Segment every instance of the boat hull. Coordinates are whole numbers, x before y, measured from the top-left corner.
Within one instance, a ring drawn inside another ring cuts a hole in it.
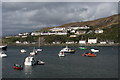
[[[0,49],[3,50],[7,50],[7,46],[0,46]]]
[[[18,70],[22,70],[23,68],[24,67],[19,67],[13,66],[14,69]]]

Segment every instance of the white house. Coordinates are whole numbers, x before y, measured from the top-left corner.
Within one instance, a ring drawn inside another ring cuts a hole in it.
[[[107,44],[107,42],[103,41],[104,42],[100,42],[100,44]]]
[[[86,44],[86,40],[81,40],[80,39],[79,44]]]
[[[70,35],[70,37],[78,37],[75,35]]]
[[[24,34],[20,33],[17,35],[21,36]]]
[[[64,43],[68,44],[74,44],[76,42],[72,41],[68,41]]]
[[[62,31],[66,29],[64,28],[53,28],[49,30],[53,31]]]
[[[67,35],[67,32],[47,32],[45,33],[41,32],[40,35]]]
[[[17,44],[22,43],[19,41],[14,42]]]
[[[40,34],[40,32],[32,32],[31,35],[34,36],[39,36]]]
[[[24,41],[23,44],[28,44],[30,42]]]
[[[25,35],[20,37],[25,38],[28,36]]]
[[[86,31],[76,31],[75,35],[76,34],[77,35],[81,35],[86,33]]]
[[[93,44],[97,43],[97,38],[88,38],[88,42],[89,44]]]
[[[95,30],[95,33],[103,33],[103,30]]]

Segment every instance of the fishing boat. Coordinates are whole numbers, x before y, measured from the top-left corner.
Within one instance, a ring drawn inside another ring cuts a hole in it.
[[[14,64],[13,68],[17,70],[22,70],[24,68],[22,66],[18,64]]]
[[[81,55],[83,56],[92,57],[96,57],[96,54],[95,53],[87,52]]]
[[[29,56],[25,58],[24,65],[28,65],[32,66],[36,64],[36,62],[34,58],[34,57]]]
[[[63,51],[60,51],[58,55],[60,57],[64,57],[65,55]]]
[[[61,50],[61,52],[68,53],[75,53],[75,50],[74,50],[70,48],[69,49],[67,45],[66,47]]]
[[[99,52],[99,50],[97,49],[91,49],[91,51],[95,53],[95,52]]]
[[[88,48],[85,47],[79,47],[79,49],[84,50]]]
[[[0,50],[7,50],[7,45],[1,45],[0,48]]]
[[[20,52],[22,53],[26,53],[26,50],[25,49],[21,49]]]
[[[3,51],[0,52],[0,57],[2,58],[7,57],[7,54]]]

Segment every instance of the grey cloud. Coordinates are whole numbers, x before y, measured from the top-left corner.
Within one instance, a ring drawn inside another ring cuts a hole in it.
[[[4,35],[11,33],[11,32],[13,28],[14,33],[30,31],[39,29],[43,27],[48,27],[53,26],[60,25],[71,22],[85,21],[92,20],[100,18],[109,16],[115,14],[117,14],[117,3],[109,3],[100,2],[102,3],[97,2],[93,3],[95,2],[37,2],[39,3],[33,2],[34,3],[30,2],[3,2],[3,34],[5,30],[6,31],[8,32]]]

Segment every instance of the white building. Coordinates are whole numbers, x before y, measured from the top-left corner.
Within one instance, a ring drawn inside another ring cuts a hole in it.
[[[97,43],[97,38],[88,38],[88,42],[89,44],[93,44]]]
[[[21,36],[24,34],[20,33],[17,35]]]
[[[23,44],[28,44],[30,42],[24,41]]]
[[[74,44],[76,42],[72,41],[68,41],[64,43],[68,44]]]
[[[76,34],[77,35],[81,35],[86,33],[86,31],[76,31],[75,35]]]
[[[70,28],[69,26],[67,30],[73,30],[84,29],[89,29],[91,27],[85,26],[80,26],[82,27],[78,26],[74,26],[76,27],[71,26]]]
[[[20,37],[25,38],[28,36],[25,35]]]
[[[18,44],[22,43],[19,41],[14,42],[17,44]]]
[[[78,37],[75,35],[70,35],[70,37]]]
[[[104,42],[100,42],[100,44],[107,44],[107,42],[103,41]]]
[[[34,36],[39,36],[40,34],[40,32],[32,32],[31,35]]]
[[[66,29],[64,28],[51,28],[53,29],[49,29],[54,32],[55,30],[55,32],[60,31],[62,31]]]
[[[86,44],[86,40],[81,40],[80,39],[79,44]]]
[[[40,33],[40,35],[67,35],[67,32],[47,32],[45,33]]]
[[[98,33],[103,33],[103,30],[95,30],[96,35]]]

